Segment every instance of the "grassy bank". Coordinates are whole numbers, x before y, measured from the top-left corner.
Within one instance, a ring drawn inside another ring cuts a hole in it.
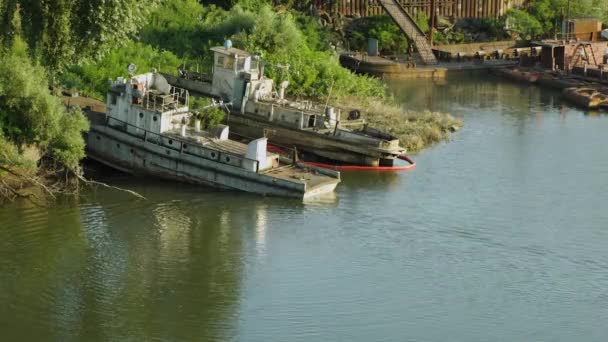
[[[408,152],[418,152],[431,145],[439,142],[448,140],[451,134],[463,127],[463,121],[447,113],[425,111],[421,112],[404,110],[403,107],[396,103],[391,99],[382,99],[372,98],[364,99],[352,97],[345,97],[336,101],[339,106],[346,109],[361,109],[362,115],[371,126],[381,129],[399,138],[401,145],[406,148]]]

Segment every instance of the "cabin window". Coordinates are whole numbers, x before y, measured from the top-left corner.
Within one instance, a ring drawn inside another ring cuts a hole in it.
[[[143,118],[144,116],[144,114],[140,112],[139,114],[139,118]]]
[[[116,105],[117,103],[117,96],[115,94],[111,94],[110,99],[111,97],[111,103],[112,105]]]
[[[223,56],[218,56],[216,62],[216,66],[218,67],[222,67],[223,69],[225,62],[225,57]]]
[[[227,156],[226,155],[225,160],[228,164],[231,160],[231,158]]]
[[[245,66],[246,58],[239,58],[237,61],[237,69],[238,71],[242,71],[245,70]]]
[[[226,63],[225,68],[228,69],[232,69],[234,65],[234,57],[228,57],[226,61]]]
[[[154,123],[155,122],[158,120],[157,116],[154,116],[153,119]]]

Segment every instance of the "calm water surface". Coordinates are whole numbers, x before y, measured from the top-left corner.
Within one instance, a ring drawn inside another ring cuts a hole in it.
[[[142,192],[149,200],[136,200],[128,195],[100,189],[86,193],[78,200],[65,200],[45,210],[23,202],[0,208],[0,328],[2,341],[79,341],[83,340],[136,341],[607,341],[608,333],[608,116],[583,112],[561,103],[552,92],[497,81],[488,76],[452,80],[446,85],[394,82],[391,86],[397,97],[414,110],[430,106],[464,118],[467,126],[451,140],[414,156],[419,167],[410,173],[345,175],[335,197],[312,203],[266,198],[133,178],[107,172],[106,181]]]

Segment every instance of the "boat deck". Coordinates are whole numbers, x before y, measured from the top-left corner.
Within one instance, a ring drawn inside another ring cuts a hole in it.
[[[263,174],[282,179],[293,181],[297,181],[307,184],[308,189],[313,189],[318,186],[328,185],[328,178],[324,175],[318,174],[312,169],[303,168],[292,165],[288,165],[277,168],[272,169],[262,172]],[[338,184],[338,179],[335,179],[335,184]]]
[[[207,148],[244,157],[246,156],[248,147],[246,144],[232,140],[221,140],[209,133],[205,131],[196,132],[194,129],[187,129],[187,137],[182,137],[179,131],[176,130],[167,132],[164,134],[179,139],[191,140]],[[277,157],[278,154],[267,152],[267,157]]]
[[[205,131],[196,132],[195,130],[189,128],[186,133],[186,137],[181,136],[180,130],[174,130],[163,133],[165,135],[174,137],[178,139],[182,139],[194,141],[203,146],[223,152],[244,156],[247,152],[247,145],[233,140],[221,140],[209,133]]]
[[[318,187],[339,183],[337,178],[335,182],[328,182],[328,177],[317,173],[314,169],[304,168],[293,165],[283,165],[278,167],[267,169],[259,173],[275,178],[298,182],[303,184],[307,184],[307,189],[314,189]],[[187,130],[187,138],[181,137],[178,131],[172,131],[165,133],[169,136],[184,139],[193,140],[202,145],[219,151],[239,155],[245,157],[247,150],[247,145],[233,140],[221,140],[215,137],[211,134],[203,131],[199,132],[192,130]],[[279,155],[271,152],[267,152],[267,157],[278,157]]]

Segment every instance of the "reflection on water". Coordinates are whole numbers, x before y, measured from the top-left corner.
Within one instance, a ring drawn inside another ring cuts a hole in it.
[[[29,213],[15,204],[0,210],[0,239],[3,243],[0,253],[2,276],[0,302],[11,304],[1,309],[0,316],[4,322],[10,316],[34,326],[9,326],[2,334],[12,340],[34,340],[51,336],[54,340],[86,339],[121,340],[130,337],[138,340],[163,339],[189,339],[194,336],[204,339],[229,340],[233,334],[233,320],[240,287],[243,228],[252,225],[257,249],[263,256],[267,223],[267,204],[254,201],[248,196],[236,199],[227,193],[203,193],[195,198],[176,192],[167,197],[169,189],[162,186],[155,188],[145,183],[141,190],[151,200],[141,201],[104,191],[88,195],[94,202],[76,207],[60,205],[42,213],[40,208],[31,207]],[[21,215],[29,220],[10,227],[9,223],[18,222]],[[216,207],[217,201],[223,202],[221,210]]]
[[[335,195],[306,201],[263,197],[130,177],[98,168],[102,180],[142,193],[148,200],[137,200],[127,194],[101,189],[86,192],[79,200],[68,200],[43,209],[22,201],[0,208],[0,324],[3,340],[32,341],[44,340],[225,341],[447,341],[607,341],[608,289],[608,211],[604,210],[608,188],[608,116],[581,112],[561,102],[556,92],[510,83],[499,83],[485,73],[473,78],[453,78],[445,84],[396,82],[390,86],[407,108],[446,111],[464,119],[465,127],[448,143],[435,146],[416,155],[417,169],[404,173],[345,173]]]

